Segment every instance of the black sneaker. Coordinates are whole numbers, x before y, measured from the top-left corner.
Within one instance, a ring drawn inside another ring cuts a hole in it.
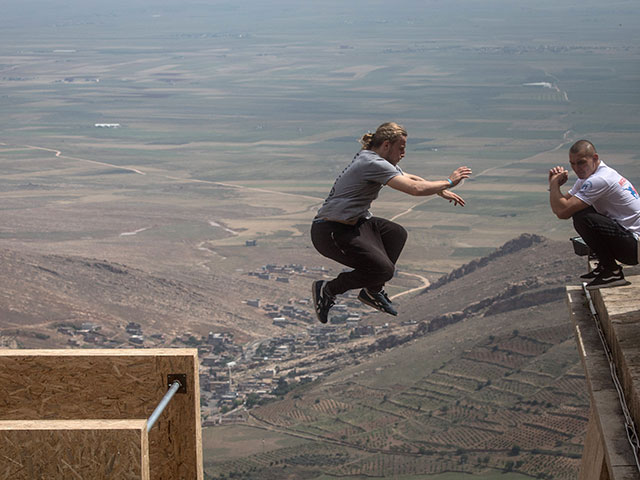
[[[619,267],[617,271],[608,271],[603,269],[597,277],[586,285],[586,290],[592,290],[600,288],[604,288],[625,285],[629,283],[626,281],[622,272],[622,268]]]
[[[329,310],[335,303],[335,297],[326,295],[324,288],[327,282],[322,280],[312,282],[312,293],[315,311],[318,319],[322,324],[327,323]]]
[[[371,292],[366,289],[362,289],[358,296],[358,300],[378,310],[389,314],[395,316],[397,315],[397,311],[393,307],[391,304],[391,301],[384,290],[374,293]]]
[[[603,270],[603,269],[599,263],[594,269],[587,273],[580,276],[581,279],[590,280],[596,278]]]

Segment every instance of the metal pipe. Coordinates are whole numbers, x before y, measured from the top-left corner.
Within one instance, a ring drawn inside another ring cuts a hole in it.
[[[147,421],[147,432],[151,431],[155,423],[166,407],[175,394],[182,385],[177,379],[171,385],[169,389]]]

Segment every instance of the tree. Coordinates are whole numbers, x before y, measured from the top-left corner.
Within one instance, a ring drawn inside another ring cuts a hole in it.
[[[247,397],[245,401],[245,405],[247,408],[251,408],[257,404],[260,398],[258,394],[251,392]]]
[[[272,393],[275,395],[282,396],[289,392],[291,388],[284,376],[278,379],[278,383],[276,387],[273,391]]]

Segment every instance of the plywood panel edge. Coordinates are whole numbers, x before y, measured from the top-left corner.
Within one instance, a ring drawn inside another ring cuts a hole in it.
[[[128,419],[124,420],[100,419],[85,419],[81,420],[0,420],[0,431],[13,430],[135,430],[146,431],[147,419]]]
[[[202,439],[201,416],[200,403],[199,368],[199,364],[197,356],[197,350],[196,348],[193,366],[194,390],[195,391],[194,400],[194,406],[195,418],[194,420],[196,428],[196,459],[197,465],[196,464],[197,480],[204,480],[203,461]]]
[[[141,433],[141,480],[150,480],[150,463],[149,440],[149,433],[147,429],[147,420],[144,420],[144,426]]]

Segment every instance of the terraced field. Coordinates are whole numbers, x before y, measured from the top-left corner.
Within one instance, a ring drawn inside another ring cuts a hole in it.
[[[482,344],[467,349],[410,385],[380,388],[372,388],[353,382],[325,387],[321,385],[313,386],[283,400],[251,410],[251,425],[308,439],[317,445],[326,462],[313,462],[307,453],[308,466],[291,457],[295,451],[296,458],[303,454],[298,451],[278,450],[273,465],[286,465],[300,474],[320,470],[328,475],[357,477],[362,476],[384,477],[437,474],[449,471],[476,473],[493,469],[500,471],[514,470],[534,476],[545,475],[564,480],[575,478],[588,419],[584,379],[572,372],[576,359],[573,353],[573,337],[565,324],[489,337]],[[228,462],[215,463],[207,471],[214,477],[228,471],[250,472],[249,463],[260,461],[249,456],[244,467]],[[565,367],[554,367],[552,374],[547,366],[558,362]]]

